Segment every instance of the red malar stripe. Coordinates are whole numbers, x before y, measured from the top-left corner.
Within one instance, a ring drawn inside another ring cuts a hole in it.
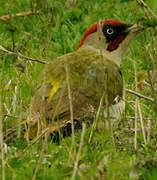
[[[107,49],[107,50],[112,51],[118,48],[119,44],[123,41],[124,37],[122,34],[121,36],[119,36],[110,44],[109,45]]]

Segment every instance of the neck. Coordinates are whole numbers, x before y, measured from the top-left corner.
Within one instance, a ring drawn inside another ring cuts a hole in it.
[[[104,46],[105,43],[106,45],[106,39],[104,37],[100,40],[98,40],[98,33],[96,33],[98,32],[94,33],[87,37],[86,41],[84,42],[83,46],[81,46],[80,50],[83,49],[87,49],[96,51],[97,53],[101,53],[103,56],[109,60],[113,61],[115,63],[120,67],[121,63],[121,60],[123,55],[120,50],[120,48],[118,48],[118,49],[111,52],[107,51],[107,47]]]
[[[118,52],[117,52],[113,54],[112,55],[109,51],[109,53],[105,51],[101,50],[98,48],[92,47],[94,46],[86,45],[88,46],[83,46],[79,49],[81,50],[84,49],[93,50],[98,53],[100,54],[101,52],[101,56],[102,55],[109,60],[115,63],[116,64],[118,64],[116,65],[120,67],[121,63],[121,57],[120,57]]]

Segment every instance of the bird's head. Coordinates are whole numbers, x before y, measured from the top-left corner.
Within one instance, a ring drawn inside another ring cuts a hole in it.
[[[84,49],[92,49],[96,51],[101,52],[103,56],[104,56],[110,60],[115,62],[119,67],[121,63],[121,59],[125,53],[131,40],[140,32],[144,29],[144,28],[135,24],[131,24],[123,23],[122,21],[114,20],[101,20],[97,23],[90,27],[85,33],[77,49],[77,50]]]

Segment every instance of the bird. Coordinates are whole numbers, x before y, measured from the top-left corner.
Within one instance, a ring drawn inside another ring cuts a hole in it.
[[[44,128],[49,127],[49,131],[52,133],[58,132],[62,128],[71,127],[72,119],[73,118],[75,124],[85,121],[92,122],[100,105],[101,98],[103,103],[104,117],[107,113],[105,109],[109,106],[109,113],[113,114],[116,117],[118,117],[118,110],[121,114],[125,108],[124,95],[124,80],[120,68],[121,64],[121,60],[125,54],[132,39],[144,29],[141,25],[127,23],[117,20],[111,19],[109,20],[100,20],[89,28],[84,34],[76,51],[63,55],[48,63],[45,67],[42,73],[42,82],[40,86],[33,96],[29,107],[27,121],[29,137],[34,137],[40,134]],[[72,113],[73,117],[70,117]],[[107,96],[107,101],[105,100]]]

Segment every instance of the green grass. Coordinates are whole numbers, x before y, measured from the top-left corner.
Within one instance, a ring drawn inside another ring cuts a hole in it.
[[[44,0],[45,6],[41,6],[37,3],[33,2],[33,10],[39,9],[41,13],[37,15],[21,17],[16,17],[8,22],[0,21],[0,44],[9,50],[17,51],[27,56],[41,59],[45,61],[51,61],[59,56],[76,50],[82,36],[87,28],[100,19],[116,19],[128,22],[136,23],[138,19],[145,16],[143,10],[137,5],[136,1],[130,0],[121,0],[116,1],[112,0],[84,0],[74,0],[75,5],[68,9],[66,7],[65,1],[61,0]],[[91,128],[86,128],[84,143],[81,153],[78,171],[76,179],[97,179],[120,180],[125,180],[129,179],[129,173],[136,162],[141,162],[137,171],[143,180],[150,180],[157,179],[157,174],[155,170],[149,171],[143,162],[146,159],[155,158],[157,141],[156,136],[157,126],[155,122],[157,117],[156,108],[153,104],[142,99],[140,101],[142,112],[144,118],[151,118],[152,126],[150,140],[148,144],[144,146],[143,138],[140,130],[137,137],[138,147],[135,152],[133,144],[134,134],[133,130],[135,121],[124,118],[129,116],[134,117],[135,113],[134,111],[135,99],[133,95],[127,94],[126,102],[126,110],[122,120],[118,125],[113,127],[115,140],[115,146],[112,145],[112,141],[108,132],[99,131],[95,131],[91,143],[88,143],[89,136]],[[44,65],[39,63],[24,61],[23,59],[0,52],[0,92],[2,103],[2,110],[4,115],[8,114],[13,117],[3,117],[4,132],[13,127],[18,128],[20,115],[24,121],[27,116],[27,111],[32,97],[40,83],[40,79]],[[71,145],[71,136],[60,140],[59,144],[51,142],[49,138],[47,147],[41,162],[39,170],[37,175],[37,179],[71,179],[74,165],[80,142],[81,132],[76,132],[76,146],[69,157]],[[9,145],[8,151],[5,155],[6,163],[6,179],[31,179],[38,161],[41,152],[43,141],[38,141],[35,145],[31,146],[25,154],[22,153],[27,146],[27,142],[22,139],[15,138]],[[136,61],[137,65],[137,71],[146,73],[147,69],[143,51],[141,47],[141,39],[139,35],[132,43],[127,54],[123,59],[122,70],[126,84],[126,88],[135,89],[134,76],[134,68],[131,59]],[[29,0],[0,0],[0,16],[6,15],[10,13],[16,13],[28,11],[31,9]],[[152,36],[149,28],[143,34],[143,41],[149,52],[152,52],[151,45]],[[150,7],[157,13],[157,0],[147,1]],[[139,91],[148,96],[152,97],[152,92],[149,88],[144,88]],[[17,68],[17,63],[20,63],[25,69],[24,73]],[[149,70],[154,69],[152,60],[149,56]],[[147,127],[147,119],[143,123]],[[157,38],[155,36],[155,47],[157,46],[156,42]],[[13,35],[14,37],[14,46],[13,43]],[[0,169],[0,176],[2,175]]]

